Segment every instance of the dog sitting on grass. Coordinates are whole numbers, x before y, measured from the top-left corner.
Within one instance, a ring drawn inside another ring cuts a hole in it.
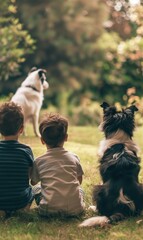
[[[131,216],[136,216],[140,214],[143,208],[143,185],[139,183],[138,177],[140,169],[140,160],[137,154],[138,149],[136,145],[132,139],[134,130],[135,129],[134,114],[138,109],[133,105],[121,111],[117,111],[116,107],[112,106],[105,102],[101,106],[103,109],[103,121],[100,126],[105,135],[105,139],[101,143],[99,151],[100,159],[100,173],[103,183],[102,185],[95,185],[93,193],[93,201],[96,205],[98,212],[101,216],[99,217],[93,217],[86,220],[80,224],[80,227],[94,226],[98,225],[103,226],[109,223],[117,222]]]
[[[42,69],[38,69],[35,67],[33,67],[30,71],[27,77],[22,83],[20,87],[19,87],[14,95],[11,100],[13,102],[21,106],[23,110],[24,118],[24,125],[26,125],[26,123],[29,119],[32,122],[33,128],[35,135],[36,136],[40,137],[38,126],[39,116],[43,101],[44,97],[44,90],[48,88],[49,86],[48,82],[46,80],[46,70]],[[26,131],[24,128],[24,135],[26,135]]]

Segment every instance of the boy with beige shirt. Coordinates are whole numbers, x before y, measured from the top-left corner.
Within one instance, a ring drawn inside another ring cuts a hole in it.
[[[83,171],[79,159],[75,154],[68,151],[63,148],[64,142],[67,141],[68,136],[67,133],[68,125],[68,121],[63,117],[58,114],[48,114],[45,118],[40,124],[39,128],[41,136],[41,140],[43,144],[45,144],[47,148],[47,152],[43,155],[39,157],[35,160],[31,178],[32,185],[34,185],[41,181],[41,190],[39,206],[39,211],[40,215],[47,216],[50,214],[56,214],[77,215],[82,213],[84,209],[83,194],[80,185],[82,183],[82,179]]]

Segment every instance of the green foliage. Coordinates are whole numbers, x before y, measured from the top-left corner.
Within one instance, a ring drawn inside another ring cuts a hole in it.
[[[11,73],[15,74],[19,65],[21,72],[21,77],[18,76],[18,80],[11,78],[8,79],[9,86],[4,83],[1,84],[0,93],[6,94],[15,90],[31,67],[35,66],[47,69],[47,79],[51,87],[45,93],[44,109],[52,105],[67,114],[73,112],[83,118],[82,124],[87,111],[80,112],[83,97],[87,98],[91,101],[100,102],[105,100],[111,103],[118,101],[122,104],[126,104],[125,97],[128,88],[135,86],[140,97],[143,91],[142,79],[143,71],[143,42],[142,37],[143,35],[142,6],[131,8],[129,1],[120,0],[112,1],[113,0],[103,1],[99,0],[93,1],[80,0],[72,1],[71,0],[63,1],[40,0],[30,1],[12,0],[1,1],[1,9],[4,9],[0,18],[0,23],[2,35],[0,42],[1,60],[0,68],[1,72],[1,79],[7,79]],[[33,43],[27,31],[23,30],[23,25],[34,39],[36,39],[36,49],[32,55],[29,54],[33,48]],[[90,122],[90,113],[89,118],[85,123]],[[71,109],[77,107],[76,111]],[[27,57],[25,62],[23,62],[25,57]]]
[[[25,61],[24,56],[29,53],[32,52],[33,46],[34,41],[28,33],[27,31],[23,30],[23,27],[19,20],[16,16],[17,8],[16,10],[15,0],[6,0],[4,1],[0,0],[1,11],[0,20],[0,74],[0,80],[6,80],[8,79],[10,75],[14,74],[18,69],[20,64]]]
[[[108,8],[104,1],[97,0],[93,1],[80,0],[76,1],[66,0],[68,1],[42,1],[42,5],[40,1],[35,1],[36,5],[31,7],[31,3],[28,1],[22,1],[18,0],[18,5],[22,19],[29,30],[37,40],[37,49],[33,58],[36,65],[41,65],[48,69],[48,76],[50,84],[50,90],[47,97],[47,101],[49,100],[58,106],[60,105],[59,99],[62,99],[60,95],[64,94],[65,91],[68,92],[67,105],[71,102],[78,103],[82,94],[87,95],[90,90],[92,99],[95,97],[95,93],[101,88],[99,81],[101,80],[100,73],[102,70],[102,64],[99,68],[98,62],[104,62],[104,55],[102,49],[100,52],[100,38],[105,31],[103,24],[108,18]],[[31,59],[27,60],[27,64],[31,64]],[[97,98],[101,95],[99,94]]]
[[[69,106],[76,106],[81,105],[82,96],[91,100],[98,101],[106,100],[112,102],[120,101],[123,103],[123,96],[126,92],[127,88],[132,86],[135,74],[130,74],[130,69],[139,71],[139,64],[135,62],[135,64],[129,65],[126,51],[123,55],[126,60],[123,64],[121,59],[121,55],[118,50],[121,49],[121,37],[123,37],[123,43],[127,45],[125,38],[133,36],[137,27],[131,21],[130,4],[126,1],[88,1],[84,0],[72,1],[41,1],[35,1],[35,7],[28,1],[22,1],[18,0],[18,5],[22,20],[37,40],[37,49],[34,55],[34,61],[36,65],[41,65],[48,69],[48,77],[50,84],[50,90],[45,98],[47,103],[51,102],[59,108],[65,108]],[[134,31],[130,30],[130,35],[123,36],[122,25]],[[115,28],[105,28],[110,17]],[[116,26],[120,19],[122,24],[120,30]],[[139,80],[136,80],[136,85],[140,86]],[[31,57],[27,63],[31,65]],[[142,26],[141,19],[139,24]],[[29,8],[31,13],[29,16]]]
[[[125,41],[121,41],[117,49],[118,57],[118,63],[121,70],[121,74],[123,74],[124,78],[124,86],[126,86],[126,89],[130,87],[136,87],[137,93],[137,95],[142,96],[143,87],[142,83],[143,69],[143,37],[142,39],[143,33],[143,23],[142,19],[143,13],[143,6],[139,6],[132,8],[130,8],[130,20],[135,28],[136,29],[135,34]]]
[[[81,105],[77,107],[76,108],[72,107],[68,114],[70,118],[71,123],[74,125],[84,126],[87,125],[94,125],[98,126],[101,121],[102,110],[98,102],[93,102],[88,99],[84,98],[86,99],[82,99]]]

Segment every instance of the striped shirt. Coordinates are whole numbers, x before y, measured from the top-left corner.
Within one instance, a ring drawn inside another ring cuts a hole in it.
[[[23,144],[22,144],[15,140],[8,140],[3,141],[0,141],[0,210],[15,210],[23,208],[31,201],[32,201],[33,196],[31,187],[29,185],[29,168],[32,167],[33,163],[33,154],[31,148]]]

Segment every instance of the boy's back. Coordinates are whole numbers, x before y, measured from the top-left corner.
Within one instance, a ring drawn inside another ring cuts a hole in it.
[[[41,207],[45,207],[50,212],[58,211],[58,212],[62,211],[66,213],[75,214],[80,213],[83,209],[81,198],[82,198],[79,188],[80,188],[78,178],[77,180],[78,174],[80,177],[83,173],[78,157],[74,154],[65,150],[63,147],[58,147],[56,148],[52,148],[47,151],[47,153],[40,157],[35,160],[35,169],[32,175],[32,180],[36,182],[41,181],[42,193],[42,199],[40,203]]]
[[[22,208],[27,205],[29,201],[29,196],[31,199],[32,195],[31,189],[29,186],[29,167],[31,167],[33,163],[33,156],[31,150],[28,146],[19,143],[18,141],[14,140],[10,140],[6,141],[0,141],[0,209],[3,210],[14,210]]]
[[[64,213],[68,215],[76,215],[82,213],[84,209],[83,196],[82,191],[80,187],[82,180],[83,171],[78,158],[76,155],[67,151],[63,148],[64,142],[67,141],[68,136],[67,132],[68,126],[68,120],[58,114],[54,113],[46,116],[40,124],[39,129],[41,135],[41,139],[42,143],[46,145],[47,150],[46,154],[39,157],[35,160],[32,174],[32,178],[31,184],[36,185],[41,180],[41,195],[37,204],[39,204],[39,214],[46,216],[50,213]]]

